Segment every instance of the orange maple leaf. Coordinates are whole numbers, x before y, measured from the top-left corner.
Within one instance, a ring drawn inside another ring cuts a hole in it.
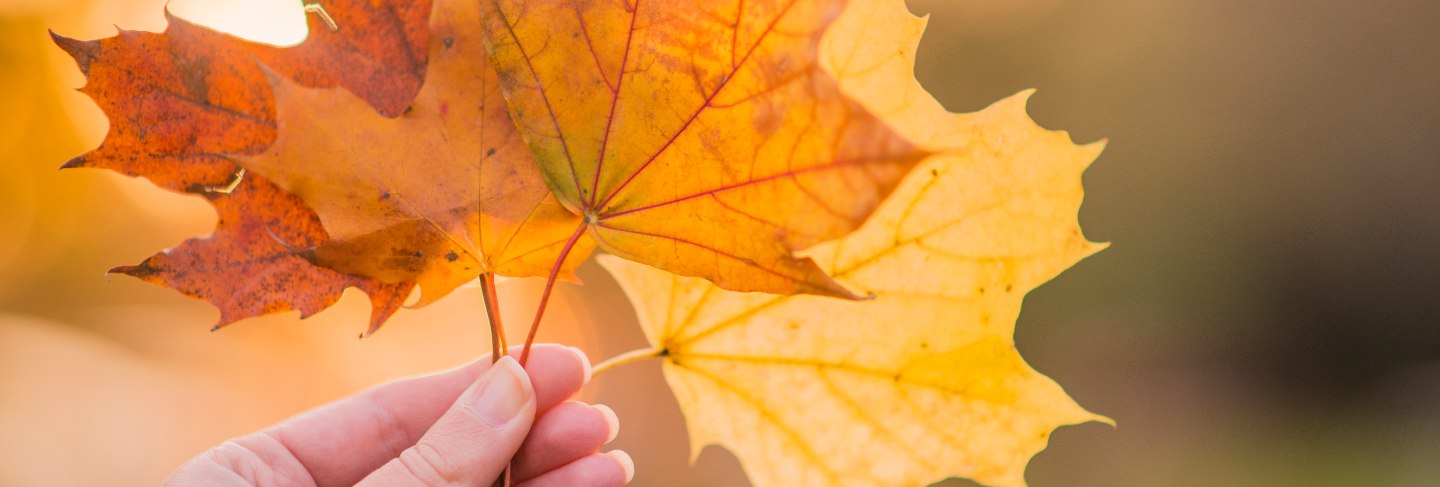
[[[844,4],[837,0],[606,2],[560,0],[484,1],[486,40],[515,122],[532,149],[550,187],[566,207],[585,218],[573,238],[587,234],[610,253],[682,275],[703,277],[726,289],[790,294],[811,293],[855,298],[808,259],[796,257],[792,252],[848,233],[864,220],[924,154],[840,92],[834,80],[819,68],[816,51],[822,33]]]
[[[368,42],[361,30],[332,32],[317,18],[312,18],[310,39],[297,48],[283,48],[251,43],[206,29],[167,15],[170,25],[163,34],[121,30],[117,36],[96,41],[80,41],[53,34],[54,41],[75,59],[88,81],[82,90],[93,98],[111,119],[111,127],[101,147],[65,163],[65,168],[107,168],[132,176],[143,177],[169,190],[206,196],[220,214],[216,232],[207,238],[193,239],[136,265],[113,269],[211,302],[221,312],[218,327],[252,316],[296,309],[305,317],[333,304],[346,287],[359,287],[372,297],[372,332],[396,310],[415,285],[407,282],[389,283],[344,274],[320,267],[304,259],[297,249],[322,244],[330,238],[309,206],[258,175],[246,175],[228,158],[232,155],[260,153],[276,139],[275,103],[268,80],[257,62],[263,60],[275,71],[316,86],[342,86],[362,95],[368,103],[382,113],[401,113],[419,88],[429,35],[424,22],[429,17],[430,3],[393,2],[374,4],[360,0],[337,0],[331,4],[344,21],[381,27],[390,41]]]
[[[216,209],[219,217],[216,232],[207,238],[192,239],[147,259],[138,265],[117,267],[110,270],[174,289],[184,294],[211,302],[221,313],[216,329],[244,318],[297,309],[303,319],[334,304],[347,286],[359,288],[370,296],[372,311],[369,333],[375,331],[401,306],[413,287],[413,282],[388,284],[374,279],[352,276],[317,266],[298,255],[293,245],[319,244],[328,238],[318,219],[300,200],[260,177],[246,177],[229,193],[210,193],[205,196]]]
[[[433,5],[430,60],[423,87],[409,108],[398,118],[384,118],[351,93],[336,89],[308,89],[279,77],[274,78],[279,132],[277,140],[262,154],[235,157],[242,167],[271,179],[313,207],[333,240],[306,252],[324,266],[347,273],[375,277],[387,282],[417,281],[423,293],[416,307],[431,303],[484,273],[523,277],[547,275],[580,218],[565,210],[547,189],[529,151],[508,117],[497,81],[479,38],[480,11],[474,1],[438,0]],[[582,244],[560,268],[568,275],[588,255],[590,246]]]

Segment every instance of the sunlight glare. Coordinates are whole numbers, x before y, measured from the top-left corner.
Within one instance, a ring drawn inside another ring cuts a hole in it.
[[[178,17],[250,40],[281,46],[290,46],[302,42],[308,34],[302,0],[173,0],[168,6],[169,11]]]

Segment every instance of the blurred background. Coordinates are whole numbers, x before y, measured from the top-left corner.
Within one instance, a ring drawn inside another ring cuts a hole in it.
[[[1039,88],[1030,111],[1043,126],[1069,130],[1079,142],[1108,138],[1111,146],[1087,174],[1082,222],[1090,238],[1115,244],[1028,296],[1016,339],[1028,362],[1063,385],[1083,406],[1118,420],[1118,429],[1096,424],[1062,428],[1027,471],[1033,486],[1440,486],[1440,98],[1440,2],[1429,0],[1011,0],[911,0],[912,11],[932,16],[920,52],[918,78],[954,111],[972,111],[1026,88]],[[107,125],[98,107],[74,89],[84,82],[74,63],[49,41],[46,29],[83,40],[113,35],[115,28],[163,30],[162,0],[0,0],[0,485],[154,485],[179,463],[209,446],[382,381],[466,363],[489,349],[479,292],[465,289],[427,309],[402,311],[373,339],[357,340],[369,308],[363,295],[352,291],[336,307],[306,321],[289,314],[249,320],[215,334],[207,331],[218,315],[206,304],[130,278],[102,273],[214,228],[209,206],[106,171],[56,171],[62,162],[99,144]],[[614,446],[633,452],[639,466],[636,485],[747,485],[732,455],[712,446],[689,466],[683,424],[653,362],[619,368],[586,388],[585,399],[612,404],[626,425]],[[644,345],[627,302],[605,272],[587,263],[584,289],[561,285],[540,339],[580,345],[598,359]],[[277,45],[298,42],[305,34],[298,2],[292,0],[171,0],[176,15]],[[516,279],[500,285],[512,337],[527,323],[541,283]]]

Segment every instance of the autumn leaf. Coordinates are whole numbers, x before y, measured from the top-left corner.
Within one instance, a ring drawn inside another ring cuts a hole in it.
[[[206,187],[224,187],[238,169],[221,154],[254,151],[267,145],[274,140],[274,115],[268,86],[255,63],[231,59],[245,56],[237,51],[237,40],[167,15],[169,26],[163,34],[121,30],[117,36],[97,41],[80,41],[51,34],[57,44],[74,58],[88,81],[80,90],[90,96],[110,118],[110,128],[100,147],[66,162],[65,168],[106,168],[134,177],[143,177],[160,186],[178,192],[203,192]]]
[[[424,49],[414,53],[416,37],[422,45],[429,39],[423,22],[431,8],[428,2],[392,2],[376,7],[362,0],[338,0],[330,2],[342,20],[362,24],[354,14],[365,12],[381,15],[368,23],[388,25],[389,42],[356,42],[356,29],[332,32],[318,17],[310,18],[310,36],[299,47],[283,48],[249,42],[188,23],[166,13],[169,26],[163,34],[120,30],[118,36],[98,41],[80,41],[53,34],[56,43],[74,57],[89,82],[80,90],[91,96],[110,118],[110,129],[101,147],[66,162],[65,168],[104,168],[149,180],[173,191],[197,193],[210,186],[225,186],[238,168],[222,155],[259,152],[275,139],[274,104],[268,81],[254,60],[263,59],[271,69],[316,86],[343,84],[383,112],[399,114],[415,96],[426,62]]]
[[[369,331],[373,332],[401,306],[413,288],[413,283],[386,284],[376,280],[346,275],[314,265],[300,256],[288,244],[307,245],[325,241],[326,235],[319,221],[302,202],[262,178],[247,177],[229,194],[209,193],[205,196],[216,208],[219,218],[215,233],[208,238],[189,240],[176,247],[151,257],[137,265],[117,267],[111,270],[174,289],[184,294],[211,302],[221,311],[217,328],[244,318],[297,309],[304,319],[334,304],[347,286],[359,288],[370,296],[372,311]]]
[[[1100,145],[1075,146],[1064,133],[1042,130],[1024,112],[1028,91],[973,114],[950,114],[928,97],[912,76],[914,46],[923,27],[898,0],[852,4],[828,35],[824,57],[840,84],[907,135],[944,151],[922,163],[858,232],[805,251],[844,286],[875,295],[874,300],[851,302],[812,296],[774,296],[729,292],[693,278],[680,277],[615,258],[602,259],[635,303],[646,337],[664,359],[663,371],[685,415],[694,455],[706,444],[719,444],[734,452],[755,485],[922,485],[955,475],[998,486],[1024,486],[1024,467],[1057,426],[1104,419],[1078,407],[1056,383],[1028,367],[1015,348],[1012,335],[1023,295],[1104,246],[1085,240],[1076,219],[1082,196],[1081,173],[1100,152]],[[870,76],[889,77],[889,82],[866,83]]]
[[[433,5],[429,66],[423,86],[407,111],[397,118],[384,117],[347,90],[306,88],[274,76],[279,136],[265,153],[234,158],[242,167],[273,180],[314,208],[333,240],[309,252],[320,264],[346,273],[375,277],[387,282],[417,281],[423,294],[416,306],[426,305],[485,272],[520,277],[547,275],[580,219],[560,205],[545,186],[529,152],[510,121],[495,76],[481,42],[478,4],[466,1],[440,0]],[[570,253],[563,268],[567,273],[587,257],[590,245],[585,245]]]
[[[582,231],[610,253],[682,275],[703,277],[726,289],[790,294],[799,292],[856,298],[823,273],[811,260],[794,256],[793,251],[846,234],[860,224],[924,154],[842,93],[818,63],[817,44],[844,2],[839,0],[669,1],[483,0],[486,42],[515,122],[534,154],[548,185],[569,210],[584,217]]]
[[[806,251],[843,285],[876,295],[873,300],[854,302],[802,295],[783,297],[725,291],[703,282],[612,258],[600,261],[618,278],[637,309],[648,339],[665,357],[664,372],[686,416],[694,453],[707,444],[721,444],[735,453],[756,485],[918,485],[960,475],[991,485],[1022,485],[1025,462],[1045,445],[1050,431],[1060,425],[1101,419],[1077,407],[1058,386],[1026,365],[1013,346],[1013,328],[1023,294],[1099,248],[1081,237],[1075,217],[1080,198],[1079,175],[1099,148],[1075,148],[1064,135],[1040,130],[1023,113],[1024,96],[1019,95],[975,115],[968,129],[992,142],[926,160],[865,226],[849,237]]]
[[[406,34],[385,45],[357,42],[357,36],[332,32],[317,18],[311,18],[311,36],[301,47],[285,49],[250,43],[167,16],[170,23],[164,34],[121,30],[117,36],[96,41],[80,41],[53,34],[54,41],[75,59],[88,81],[81,90],[93,98],[111,120],[110,130],[100,148],[69,161],[65,168],[104,168],[146,179],[172,191],[199,194],[216,206],[220,218],[214,235],[189,241],[136,265],[113,269],[212,302],[220,311],[219,327],[247,317],[294,309],[307,316],[334,303],[346,286],[365,289],[373,304],[371,331],[390,317],[414,286],[410,283],[388,283],[350,276],[319,267],[301,257],[298,249],[324,243],[329,237],[309,207],[258,175],[245,176],[229,157],[261,152],[276,139],[274,98],[268,80],[255,60],[266,59],[277,69],[321,85],[337,83],[351,88],[378,110],[402,111],[420,85],[395,74],[425,67],[424,50],[417,56],[406,40],[429,39],[424,24],[414,25],[414,17],[428,18],[429,6],[400,2],[372,4],[359,0],[337,0],[330,5],[348,12],[371,12],[380,16],[369,21]],[[338,62],[314,63],[308,59],[326,57],[317,46],[329,46]],[[364,83],[377,79],[389,80],[372,86]]]
[[[307,17],[309,34],[304,43],[293,47],[278,48],[262,44],[245,43],[247,52],[269,69],[303,86],[318,88],[341,87],[362,98],[381,114],[392,118],[400,115],[409,107],[424,81],[428,61],[427,54],[432,51],[433,35],[430,30],[432,6],[430,1],[358,0],[324,0],[324,14]]]

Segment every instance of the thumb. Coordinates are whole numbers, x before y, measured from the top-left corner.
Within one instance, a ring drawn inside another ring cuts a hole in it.
[[[489,485],[500,476],[524,440],[534,420],[536,405],[535,396],[527,374],[515,360],[507,356],[496,363],[459,397],[447,412],[412,446],[364,479],[359,485]]]

